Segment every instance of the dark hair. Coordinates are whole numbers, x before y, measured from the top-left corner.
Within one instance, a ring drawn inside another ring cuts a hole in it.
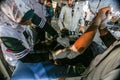
[[[52,0],[46,0],[46,2],[48,2],[52,3]]]
[[[0,0],[0,3],[4,1],[6,0]]]

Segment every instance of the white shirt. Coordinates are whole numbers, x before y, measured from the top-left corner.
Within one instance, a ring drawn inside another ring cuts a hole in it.
[[[60,29],[64,28],[65,25],[65,29],[66,28],[71,31],[78,31],[80,26],[84,26],[84,14],[83,7],[83,3],[76,3],[74,7],[74,12],[72,17],[72,10],[73,12],[72,8],[71,8],[67,5],[62,8],[59,19],[58,24],[60,28]],[[64,24],[64,26],[62,25]],[[63,24],[62,23],[63,21]]]

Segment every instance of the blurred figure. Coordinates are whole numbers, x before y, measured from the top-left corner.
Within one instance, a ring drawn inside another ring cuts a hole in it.
[[[46,21],[46,8],[44,4],[45,0],[29,0],[30,2],[29,4],[31,4],[33,6],[33,8],[35,10],[35,12],[38,16],[45,20],[44,21]],[[42,29],[38,27],[33,28],[38,32],[37,34],[38,35],[38,38],[40,41],[45,41],[46,38],[45,38],[45,31]],[[40,46],[38,46],[38,49]],[[40,36],[40,35],[42,35]],[[34,25],[33,25],[34,26]],[[40,44],[39,45],[40,45]],[[36,47],[37,48],[37,47]]]
[[[69,65],[58,65],[54,64],[54,61],[50,54],[51,54],[49,47],[46,47],[48,45],[42,44],[47,48],[44,49],[48,52],[37,52],[35,48],[37,42],[33,39],[37,37],[32,34],[32,30],[31,27],[38,27],[49,33],[49,34],[53,36],[53,37],[55,41],[57,36],[58,38],[58,33],[42,18],[40,17],[36,14],[35,6],[32,6],[32,4],[30,4],[30,0],[18,0],[20,1],[12,0],[2,0],[2,2],[0,2],[0,6],[2,13],[0,16],[2,20],[2,22],[0,22],[0,45],[5,59],[10,65],[15,66],[15,69],[12,76],[11,80],[15,80],[24,79],[22,80],[31,79],[36,80],[36,79],[50,80],[54,80],[57,78],[65,77],[78,76],[84,71],[82,69],[82,72],[79,68],[75,68],[74,68],[73,64],[70,68]],[[30,26],[31,24],[36,26]],[[41,36],[42,35],[40,35],[37,36]],[[40,46],[39,49],[41,49]],[[42,43],[41,40],[40,42]],[[54,43],[53,45],[55,45]],[[83,69],[85,68],[81,68]],[[72,71],[71,69],[72,68]],[[76,71],[73,71],[74,70]]]
[[[46,19],[48,24],[51,25],[51,22],[54,15],[54,10],[52,4],[52,0],[47,0],[45,1],[46,13]],[[50,40],[51,39],[53,38],[48,34],[46,32],[46,38]]]
[[[46,0],[46,4],[45,2],[46,8],[46,17],[47,21],[51,26],[51,22],[53,15],[54,17],[54,10],[52,4],[52,0]]]
[[[55,16],[58,20],[61,10],[61,6],[60,8],[59,3],[57,3],[57,5],[55,9]]]
[[[58,22],[58,24],[60,28],[60,30],[65,29],[67,29],[69,31],[69,35],[71,38],[75,38],[78,37],[79,33],[79,32],[84,33],[84,27],[83,29],[84,25],[84,17],[83,4],[81,3],[76,3],[75,0],[67,0],[67,5],[66,5],[62,7]]]

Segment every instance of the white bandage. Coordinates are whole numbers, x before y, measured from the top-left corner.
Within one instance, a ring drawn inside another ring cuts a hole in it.
[[[67,58],[67,56],[70,52],[70,50],[66,49],[61,49],[59,50],[54,53],[53,54],[53,58],[56,59],[60,59]]]
[[[53,58],[56,59],[60,59],[67,58],[72,59],[78,56],[79,54],[80,56],[80,53],[76,51],[74,51],[70,49],[62,49],[64,50],[59,50],[54,53],[53,54]]]

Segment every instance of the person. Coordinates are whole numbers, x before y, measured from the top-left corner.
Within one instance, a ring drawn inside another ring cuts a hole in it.
[[[24,35],[27,34],[23,32],[25,31],[23,30],[27,30],[30,32],[29,28],[27,27],[25,27],[25,23],[27,26],[31,21],[30,21],[32,18],[32,23],[33,21],[34,22],[33,16],[29,21],[24,20],[24,18],[26,14],[22,17],[22,16],[20,17],[20,16],[16,18],[11,17],[12,15],[11,16],[6,14],[8,12],[11,11],[10,8],[9,9],[10,4],[14,3],[13,0],[12,1],[12,3],[10,3],[10,0],[6,0],[6,1],[1,3],[1,9],[3,12],[5,16],[8,21],[3,24],[0,25],[0,36],[1,42],[2,40],[1,46],[3,53],[7,58],[6,57],[7,63],[9,59],[9,61],[12,61],[8,63],[14,62],[17,63],[16,68],[11,79],[11,80],[28,79],[44,79],[48,80],[53,79],[64,77],[78,76],[78,74],[82,73],[77,70],[74,71],[74,68],[72,71],[70,67],[70,74],[69,71],[66,66],[56,65],[51,62],[51,60],[47,59],[46,61],[46,58],[42,57],[42,54],[40,54],[34,53],[32,46],[33,46],[30,41],[32,41],[29,39],[33,38],[31,36],[25,37]],[[97,27],[101,24],[102,20],[104,20],[106,16],[107,15],[103,15],[104,9],[103,11],[101,10],[98,15],[94,20],[94,25],[93,23],[89,29],[88,29],[86,33],[77,40],[70,49],[66,50],[68,51],[69,55],[67,56],[69,59],[74,58],[82,53],[87,47],[92,40],[92,39],[95,34]],[[58,59],[60,58],[55,55],[54,56],[55,60],[56,58]],[[19,21],[20,20],[19,24],[15,22],[17,21],[15,20]],[[38,16],[34,14],[35,17],[38,18],[39,18]],[[6,12],[6,7],[7,7],[8,10]],[[9,2],[9,5],[7,5],[7,2]],[[105,14],[107,11],[109,10],[105,10]],[[36,24],[36,25],[39,23],[33,23]],[[27,9],[29,8],[25,5],[27,8]],[[14,10],[14,8],[13,6],[13,9],[11,10]],[[17,19],[19,18],[23,18],[21,19]],[[15,8],[15,9],[19,9],[17,8]],[[20,24],[24,24],[24,26],[23,25]],[[25,40],[27,39],[28,41]],[[66,56],[61,56],[64,57]],[[11,24],[9,23],[13,23]],[[31,12],[31,9],[30,10]],[[14,23],[14,26],[13,24]],[[44,27],[43,28],[44,30]],[[86,37],[88,38],[85,38]]]
[[[69,34],[71,38],[78,37],[80,31],[82,31],[83,34],[84,30],[84,27],[83,29],[84,25],[84,13],[83,9],[82,5],[83,7],[82,3],[79,2],[79,4],[76,2],[75,4],[75,0],[67,0],[67,5],[66,5],[62,7],[58,22],[58,24],[60,28],[60,30],[64,29],[64,28],[68,30],[69,32]]]
[[[91,64],[87,70],[83,73],[83,77],[82,80],[119,80],[120,78],[120,54],[119,55],[120,51],[120,35],[119,38],[116,38],[115,35],[111,34],[110,30],[108,30],[108,28],[104,26],[104,27],[99,28],[100,34],[101,39],[102,39],[106,46],[109,47],[103,54],[100,54],[94,59],[93,60],[91,63]],[[120,11],[120,1],[118,0],[114,0],[114,5],[113,8],[114,6],[114,11]],[[113,1],[113,0],[112,0],[109,2]],[[114,13],[113,11],[112,15]],[[119,24],[118,26],[120,27]]]
[[[120,39],[115,40],[117,39],[109,32],[107,28],[103,28],[105,29],[100,29],[100,32],[102,40],[104,41],[107,47],[109,47],[104,53],[99,55],[94,59],[93,60],[90,65],[88,69],[83,73],[83,77],[82,80],[101,80],[99,79],[106,80],[119,80],[120,78],[120,62],[119,64],[120,58],[120,53],[119,55],[120,51],[120,48],[119,50],[120,46]]]
[[[89,66],[82,75],[81,78],[81,80],[102,80],[100,79],[105,80],[119,80],[120,78],[120,62],[119,64],[120,58],[120,48],[119,50],[120,46],[120,39],[115,40],[117,39],[110,33],[106,27],[104,28],[103,29],[101,25],[99,28],[101,36],[100,36],[104,42],[107,47],[110,47],[102,54],[100,54],[95,57],[95,60],[94,58]],[[82,51],[85,49],[86,45],[87,45],[92,41],[88,41],[86,40],[87,44],[86,42],[85,46],[82,42],[83,42],[82,39],[87,39],[85,38],[84,34],[85,36],[86,34],[87,38],[93,39],[92,35],[95,33],[94,30],[96,31],[97,29],[94,27],[89,29],[88,28],[88,33],[86,32],[76,41],[72,47],[73,49],[74,47],[75,51],[77,51],[81,52],[82,55]],[[98,21],[99,20],[97,25],[95,23],[94,26],[96,26],[98,25],[101,20],[100,18],[105,18],[107,12],[108,13],[110,14],[111,12],[110,13],[110,8],[108,7],[106,7],[100,10],[102,12],[98,12],[99,17]],[[76,57],[77,55],[77,53],[75,57],[75,54],[69,53],[69,54],[67,53],[64,57],[68,56],[66,57],[68,58],[72,58]],[[61,58],[60,57],[61,54],[57,56],[57,57]],[[82,45],[84,45],[84,46],[85,47],[81,46]]]
[[[46,21],[46,8],[44,4],[45,0],[29,0],[30,3],[28,5],[30,4],[31,5],[32,5],[34,10],[35,10],[35,12],[38,16],[45,20],[44,21]],[[37,35],[38,35],[38,39],[40,39],[40,41],[45,41],[46,40],[46,37],[45,37],[45,31],[42,29],[38,27],[35,27],[34,30],[36,30],[38,32]],[[40,34],[41,36],[39,36]],[[39,45],[38,47],[40,47]],[[40,45],[40,44],[39,44]]]
[[[42,54],[44,53],[40,52],[38,53],[34,48],[34,47],[36,44],[34,40],[35,35],[34,37],[32,34],[31,27],[28,25],[31,25],[31,23],[46,31],[54,37],[55,40],[58,35],[58,33],[46,22],[34,12],[34,10],[33,6],[28,3],[30,3],[29,0],[22,0],[18,1],[14,0],[1,0],[0,5],[0,6],[2,13],[0,17],[5,17],[0,19],[4,19],[0,22],[0,44],[5,60],[11,65],[16,67],[11,78],[11,80],[28,79],[42,79],[47,80],[54,79],[62,77],[64,77],[79,76],[82,71],[79,71],[79,67],[78,69],[72,67],[71,68],[67,65],[58,65],[54,64],[52,59],[50,58],[49,57],[49,52]],[[70,69],[72,68],[72,70]]]
[[[61,11],[61,8],[59,3],[57,3],[57,5],[55,9],[55,15],[56,19],[58,19]]]
[[[45,1],[46,13],[46,18],[47,22],[51,25],[53,24],[51,24],[52,20],[53,16],[54,16],[54,10],[52,4],[52,0],[47,0]],[[50,40],[52,37],[48,34],[46,34],[46,38]]]
[[[88,2],[88,6],[87,13],[88,14],[86,20],[86,21],[90,23],[87,25],[91,25],[89,24],[93,21],[92,20],[97,13],[99,9],[103,8],[104,7],[109,6],[111,9],[113,13],[116,9],[117,9],[115,3],[117,2],[113,0],[106,0],[108,1],[104,0],[91,0]],[[107,48],[104,44],[104,43],[99,36],[100,36],[99,30],[98,30],[96,35],[95,36],[93,41],[94,41],[100,45],[102,49],[102,46],[105,50]]]
[[[54,10],[52,4],[52,0],[46,0],[46,4],[45,2],[46,8],[46,18],[48,23],[51,24],[52,17],[54,16]]]

